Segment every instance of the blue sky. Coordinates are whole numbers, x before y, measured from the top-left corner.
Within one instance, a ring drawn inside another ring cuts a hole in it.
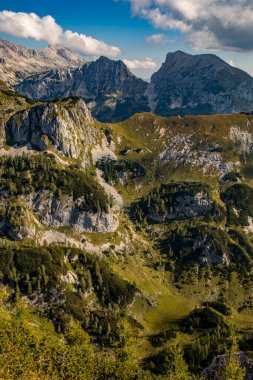
[[[76,0],[69,1],[62,0],[1,0],[0,7],[0,36],[14,42],[20,43],[33,48],[40,48],[56,42],[71,48],[89,59],[94,59],[102,54],[112,58],[125,60],[131,70],[144,78],[149,78],[153,72],[157,70],[165,59],[167,52],[181,50],[194,54],[211,52],[216,54],[227,61],[253,74],[251,37],[252,33],[250,22],[253,26],[253,9],[249,0],[239,0],[237,6],[235,0],[201,0],[202,7],[196,0]],[[37,15],[36,20],[32,19],[33,27],[28,16],[21,19],[20,12],[28,15],[32,12]],[[241,19],[245,18],[245,24],[238,24],[236,19],[239,11]],[[47,14],[51,16],[50,20],[43,19]],[[47,34],[45,25],[50,25],[50,29]],[[218,22],[215,11],[221,16]],[[54,38],[61,26],[62,31]],[[74,33],[64,34],[67,29]],[[239,3],[243,8],[237,9]],[[228,11],[231,16],[228,21]],[[209,12],[204,13],[207,7]]]

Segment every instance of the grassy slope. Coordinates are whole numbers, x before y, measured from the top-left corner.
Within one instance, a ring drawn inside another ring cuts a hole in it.
[[[147,170],[147,175],[138,181],[128,182],[126,186],[117,185],[127,205],[148,193],[150,189],[156,187],[160,182],[157,176],[158,169],[164,176],[161,182],[179,181],[196,181],[210,183],[213,187],[213,197],[219,204],[224,205],[219,196],[218,174],[213,171],[212,176],[203,173],[202,169],[195,166],[169,164],[162,167],[157,162],[157,156],[164,148],[164,144],[177,134],[182,136],[189,135],[194,143],[200,150],[215,142],[223,148],[221,154],[224,161],[241,162],[240,170],[245,176],[244,182],[251,185],[253,179],[248,169],[253,159],[247,154],[240,154],[238,147],[240,143],[232,141],[229,136],[231,126],[239,126],[242,131],[253,133],[253,117],[239,114],[229,115],[189,116],[182,118],[176,117],[166,118],[158,117],[152,114],[137,114],[128,120],[121,123],[107,126],[112,130],[113,138],[116,143],[116,151],[120,159],[125,159],[140,162]],[[203,282],[193,286],[184,286],[180,292],[171,284],[167,286],[171,279],[164,280],[164,272],[158,272],[147,267],[148,258],[139,259],[137,255],[114,265],[115,270],[127,278],[137,283],[143,293],[154,298],[156,306],[151,308],[145,304],[142,299],[137,299],[131,308],[132,312],[148,331],[155,331],[163,328],[175,319],[180,318],[192,309],[204,299],[208,299],[208,295],[211,291],[213,286],[217,286],[217,282],[212,284],[206,290]],[[240,284],[235,280],[233,286],[227,292],[227,301],[232,304],[240,303],[250,295],[244,292]],[[252,312],[239,313],[233,307],[233,323],[239,327],[251,327]],[[126,146],[130,148],[126,156],[121,153]],[[140,154],[136,153],[137,148],[144,151]],[[224,228],[226,220],[219,224]],[[155,249],[151,241],[150,246]]]
[[[241,169],[247,182],[252,185],[253,178],[250,173],[252,159],[248,157],[245,163],[245,155],[241,155],[238,149],[238,145],[229,138],[229,132],[231,125],[239,125],[243,131],[253,132],[253,118],[245,115],[231,115],[191,116],[183,118],[173,117],[168,119],[148,114],[138,114],[124,122],[112,125],[108,124],[102,126],[111,130],[119,159],[136,161],[145,167],[147,172],[144,178],[126,181],[122,186],[119,182],[116,186],[124,198],[126,212],[130,204],[146,194],[162,182],[179,181],[196,181],[210,183],[213,187],[213,197],[222,204],[218,194],[219,187],[218,180],[219,176],[217,172],[213,171],[211,176],[203,173],[200,167],[181,164],[173,162],[163,165],[156,159],[174,136],[190,136],[194,146],[201,150],[205,150],[207,146],[215,142],[223,147],[221,154],[224,161],[241,162]],[[144,230],[136,232],[135,227],[125,215],[117,233],[101,235],[89,234],[84,235],[95,245],[106,243],[113,245],[118,244],[128,235],[132,245],[131,254],[127,251],[124,255],[109,253],[108,259],[114,271],[122,277],[135,284],[140,290],[141,295],[136,297],[134,302],[129,308],[129,313],[145,328],[142,332],[138,352],[141,357],[153,350],[147,342],[147,336],[174,324],[175,321],[186,315],[204,300],[207,299],[213,287],[217,286],[216,280],[206,289],[203,281],[191,286],[183,286],[180,291],[174,287],[170,277],[161,270],[154,270],[149,262],[160,257],[159,251],[150,237]],[[252,312],[238,313],[234,306],[233,311],[233,320],[230,316],[226,319],[235,324],[238,329],[252,328]],[[235,278],[233,287],[235,292],[228,289],[226,297],[229,303],[233,304],[236,291],[239,303],[248,297]],[[4,108],[13,106],[13,102],[17,104],[16,96],[11,99],[1,92]],[[25,101],[19,99],[21,109],[26,106]],[[130,148],[126,156],[122,152],[126,147]],[[130,234],[126,224],[131,227],[134,234]],[[178,340],[186,339],[184,334],[179,335]],[[220,224],[224,228],[225,221]],[[138,153],[139,148],[142,152]]]

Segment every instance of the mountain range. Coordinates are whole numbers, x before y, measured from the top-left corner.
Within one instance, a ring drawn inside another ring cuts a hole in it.
[[[60,67],[64,68],[82,66],[85,62],[85,60],[76,55],[68,49],[60,46],[52,46],[39,50],[29,49],[23,46],[11,43],[0,38],[0,80],[2,80],[6,83],[12,84],[17,83],[28,77],[30,75],[35,73],[37,74],[51,69]]]
[[[37,51],[27,49],[1,40],[0,48],[1,56],[0,71],[2,79],[11,83],[16,91],[22,95],[38,100],[49,100],[71,96],[78,96],[84,99],[94,117],[101,121],[118,121],[123,120],[138,112],[150,111],[162,116],[167,116],[193,114],[224,114],[236,112],[251,112],[253,107],[253,78],[245,72],[230,65],[218,57],[211,54],[193,55],[179,51],[168,54],[165,61],[159,70],[152,75],[150,83],[134,76],[122,61],[114,61],[102,56],[96,61],[86,62],[72,53],[67,49],[59,47],[51,47]]]

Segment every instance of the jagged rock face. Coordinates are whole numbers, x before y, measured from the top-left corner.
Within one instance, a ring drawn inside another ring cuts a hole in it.
[[[196,251],[200,251],[199,259],[198,260],[201,265],[205,267],[208,267],[216,265],[228,266],[230,262],[228,256],[224,253],[214,250],[208,239],[204,238],[200,237],[202,238],[198,238],[194,241],[193,248]],[[187,244],[187,240],[186,238],[186,242]]]
[[[84,64],[85,60],[81,58],[66,48],[59,46],[52,46],[39,50],[29,49],[19,45],[13,44],[0,38],[0,79],[12,84],[17,83],[32,74],[41,72],[59,67],[76,67]]]
[[[148,85],[145,81],[137,78],[131,73],[122,61],[113,61],[102,56],[98,61],[87,63],[82,67],[74,69],[58,69],[30,77],[15,87],[16,91],[31,98],[44,100],[58,97],[77,96],[82,97],[89,106],[94,116],[101,121],[119,121],[127,118],[136,112],[149,111],[146,97],[144,94]]]
[[[194,141],[191,136],[186,133],[184,134],[178,134],[172,137],[169,142],[165,149],[159,155],[159,157],[163,163],[167,163],[171,161],[174,161],[180,164],[195,166],[200,168],[205,174],[218,173],[222,176],[228,173],[237,168],[237,163],[229,162],[225,162],[225,161],[222,155],[219,151],[219,147],[217,144],[217,148],[213,143],[213,146],[201,147],[199,146],[199,142]]]
[[[242,130],[241,126],[236,125],[232,125],[230,129],[230,138],[238,147],[242,155],[246,156],[251,154],[253,150],[253,137],[252,133],[248,130]],[[247,126],[251,125],[248,121]]]
[[[157,73],[153,74],[151,81],[152,83],[152,91],[149,95],[152,106],[152,110],[159,115],[167,116],[175,114],[201,114],[228,113],[242,111],[251,111],[253,104],[253,81],[252,77],[243,71],[231,66],[216,56],[208,54],[195,56],[178,51],[178,52],[168,54],[165,62]]]
[[[6,124],[6,136],[7,144],[12,145],[24,146],[29,143],[35,148],[40,150],[44,150],[52,146],[69,158],[82,160],[86,159],[88,154],[87,147],[96,144],[99,133],[87,107],[82,100],[77,100],[69,99],[60,103],[45,103],[24,111],[18,113],[11,118]]]
[[[37,215],[40,222],[45,226],[56,228],[63,227],[71,227],[78,232],[96,232],[100,233],[113,232],[118,228],[119,222],[117,217],[112,210],[107,212],[101,212],[93,213],[82,210],[82,204],[84,201],[82,197],[75,200],[70,196],[64,196],[60,199],[46,191],[43,192],[31,194],[25,197],[25,201],[33,212]]]
[[[13,91],[6,83],[0,80],[0,148],[2,148],[5,144],[6,143],[4,126],[5,121],[9,119],[11,115],[12,115],[19,110],[24,108],[29,107],[32,102],[32,101],[20,96]],[[1,78],[1,73],[0,76]]]
[[[188,229],[186,234],[180,234],[176,236],[174,244],[174,252],[177,259],[183,267],[184,264],[197,261],[202,267],[210,267],[218,265],[229,266],[230,262],[230,258],[228,252],[228,243],[227,238],[223,231],[219,230],[204,229],[198,228],[200,229]],[[224,247],[221,245],[224,244]]]

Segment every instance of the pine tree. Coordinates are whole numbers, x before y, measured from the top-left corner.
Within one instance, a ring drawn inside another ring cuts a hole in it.
[[[169,373],[169,375],[168,380],[189,380],[190,376],[189,370],[184,358],[182,348],[179,346],[173,348],[173,357],[174,355],[173,362],[173,371]]]
[[[245,378],[246,372],[245,368],[241,368],[240,360],[237,354],[238,354],[239,349],[237,340],[234,336],[231,349],[229,355],[228,359],[227,359],[225,367],[222,373],[222,380],[244,380]]]

